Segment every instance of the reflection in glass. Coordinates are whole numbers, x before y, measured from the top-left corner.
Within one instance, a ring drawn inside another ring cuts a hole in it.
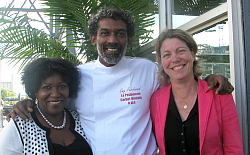
[[[229,49],[228,24],[226,21],[224,24],[220,24],[216,25],[215,26],[200,33],[196,34],[193,36],[196,41],[198,45],[198,49],[197,58],[203,61],[202,66],[204,66],[204,72],[202,76],[202,78],[203,78],[210,74],[215,74],[222,75],[230,79],[230,68]]]
[[[184,24],[201,15],[217,7],[223,3],[225,3],[228,1],[226,0],[185,0],[175,0],[170,2],[172,2],[172,20],[173,28],[176,28]]]

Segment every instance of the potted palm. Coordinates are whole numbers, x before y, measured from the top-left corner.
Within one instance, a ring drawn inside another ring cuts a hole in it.
[[[25,15],[19,16],[13,16],[8,8],[0,12],[2,16],[0,20],[1,59],[10,58],[10,63],[16,64],[21,62],[20,69],[29,62],[34,59],[40,57],[62,57],[78,64],[85,63],[81,60],[89,61],[97,58],[97,53],[91,44],[89,38],[87,22],[90,17],[90,14],[95,13],[99,8],[107,6],[108,7],[112,7],[124,9],[130,11],[134,17],[136,28],[132,46],[128,50],[126,55],[133,56],[142,56],[143,54],[139,52],[139,48],[150,41],[153,30],[146,29],[154,24],[154,16],[156,12],[156,5],[153,0],[75,0],[40,0],[44,5],[43,11],[49,16],[51,17],[50,25],[58,30],[56,33],[47,33],[42,30],[34,28],[29,23],[34,20]]]

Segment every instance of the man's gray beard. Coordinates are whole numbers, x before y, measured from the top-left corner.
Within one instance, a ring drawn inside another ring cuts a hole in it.
[[[106,57],[108,56],[104,53],[98,55],[107,63],[111,65],[116,65],[122,58],[124,54],[125,53],[121,53],[117,56],[119,57],[112,58]]]
[[[116,65],[118,62],[119,64],[119,62],[125,54],[127,49],[127,44],[125,47],[123,52],[121,53],[119,53],[118,57],[112,58],[106,57],[108,56],[104,53],[99,52],[99,48],[100,49],[97,44],[97,48],[99,57],[101,57],[107,64],[112,65]]]

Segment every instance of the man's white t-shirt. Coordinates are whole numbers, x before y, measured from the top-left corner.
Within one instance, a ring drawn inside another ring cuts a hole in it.
[[[91,145],[94,155],[152,155],[156,150],[156,142],[152,130],[152,123],[151,123],[149,106],[150,98],[153,92],[158,88],[157,75],[157,68],[156,64],[146,59],[140,58],[135,58],[123,57],[119,63],[112,67],[107,67],[103,65],[97,60],[79,66],[82,76],[81,87],[76,100],[75,103],[76,108],[80,115],[80,119],[84,130],[87,136],[91,140]]]

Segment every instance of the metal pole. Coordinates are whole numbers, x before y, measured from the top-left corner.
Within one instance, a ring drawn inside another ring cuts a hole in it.
[[[160,34],[166,27],[167,23],[166,19],[167,21],[166,8],[166,1],[164,0],[159,0],[159,26]]]
[[[168,28],[172,28],[172,0],[159,0],[159,26],[160,34],[164,29]]]

